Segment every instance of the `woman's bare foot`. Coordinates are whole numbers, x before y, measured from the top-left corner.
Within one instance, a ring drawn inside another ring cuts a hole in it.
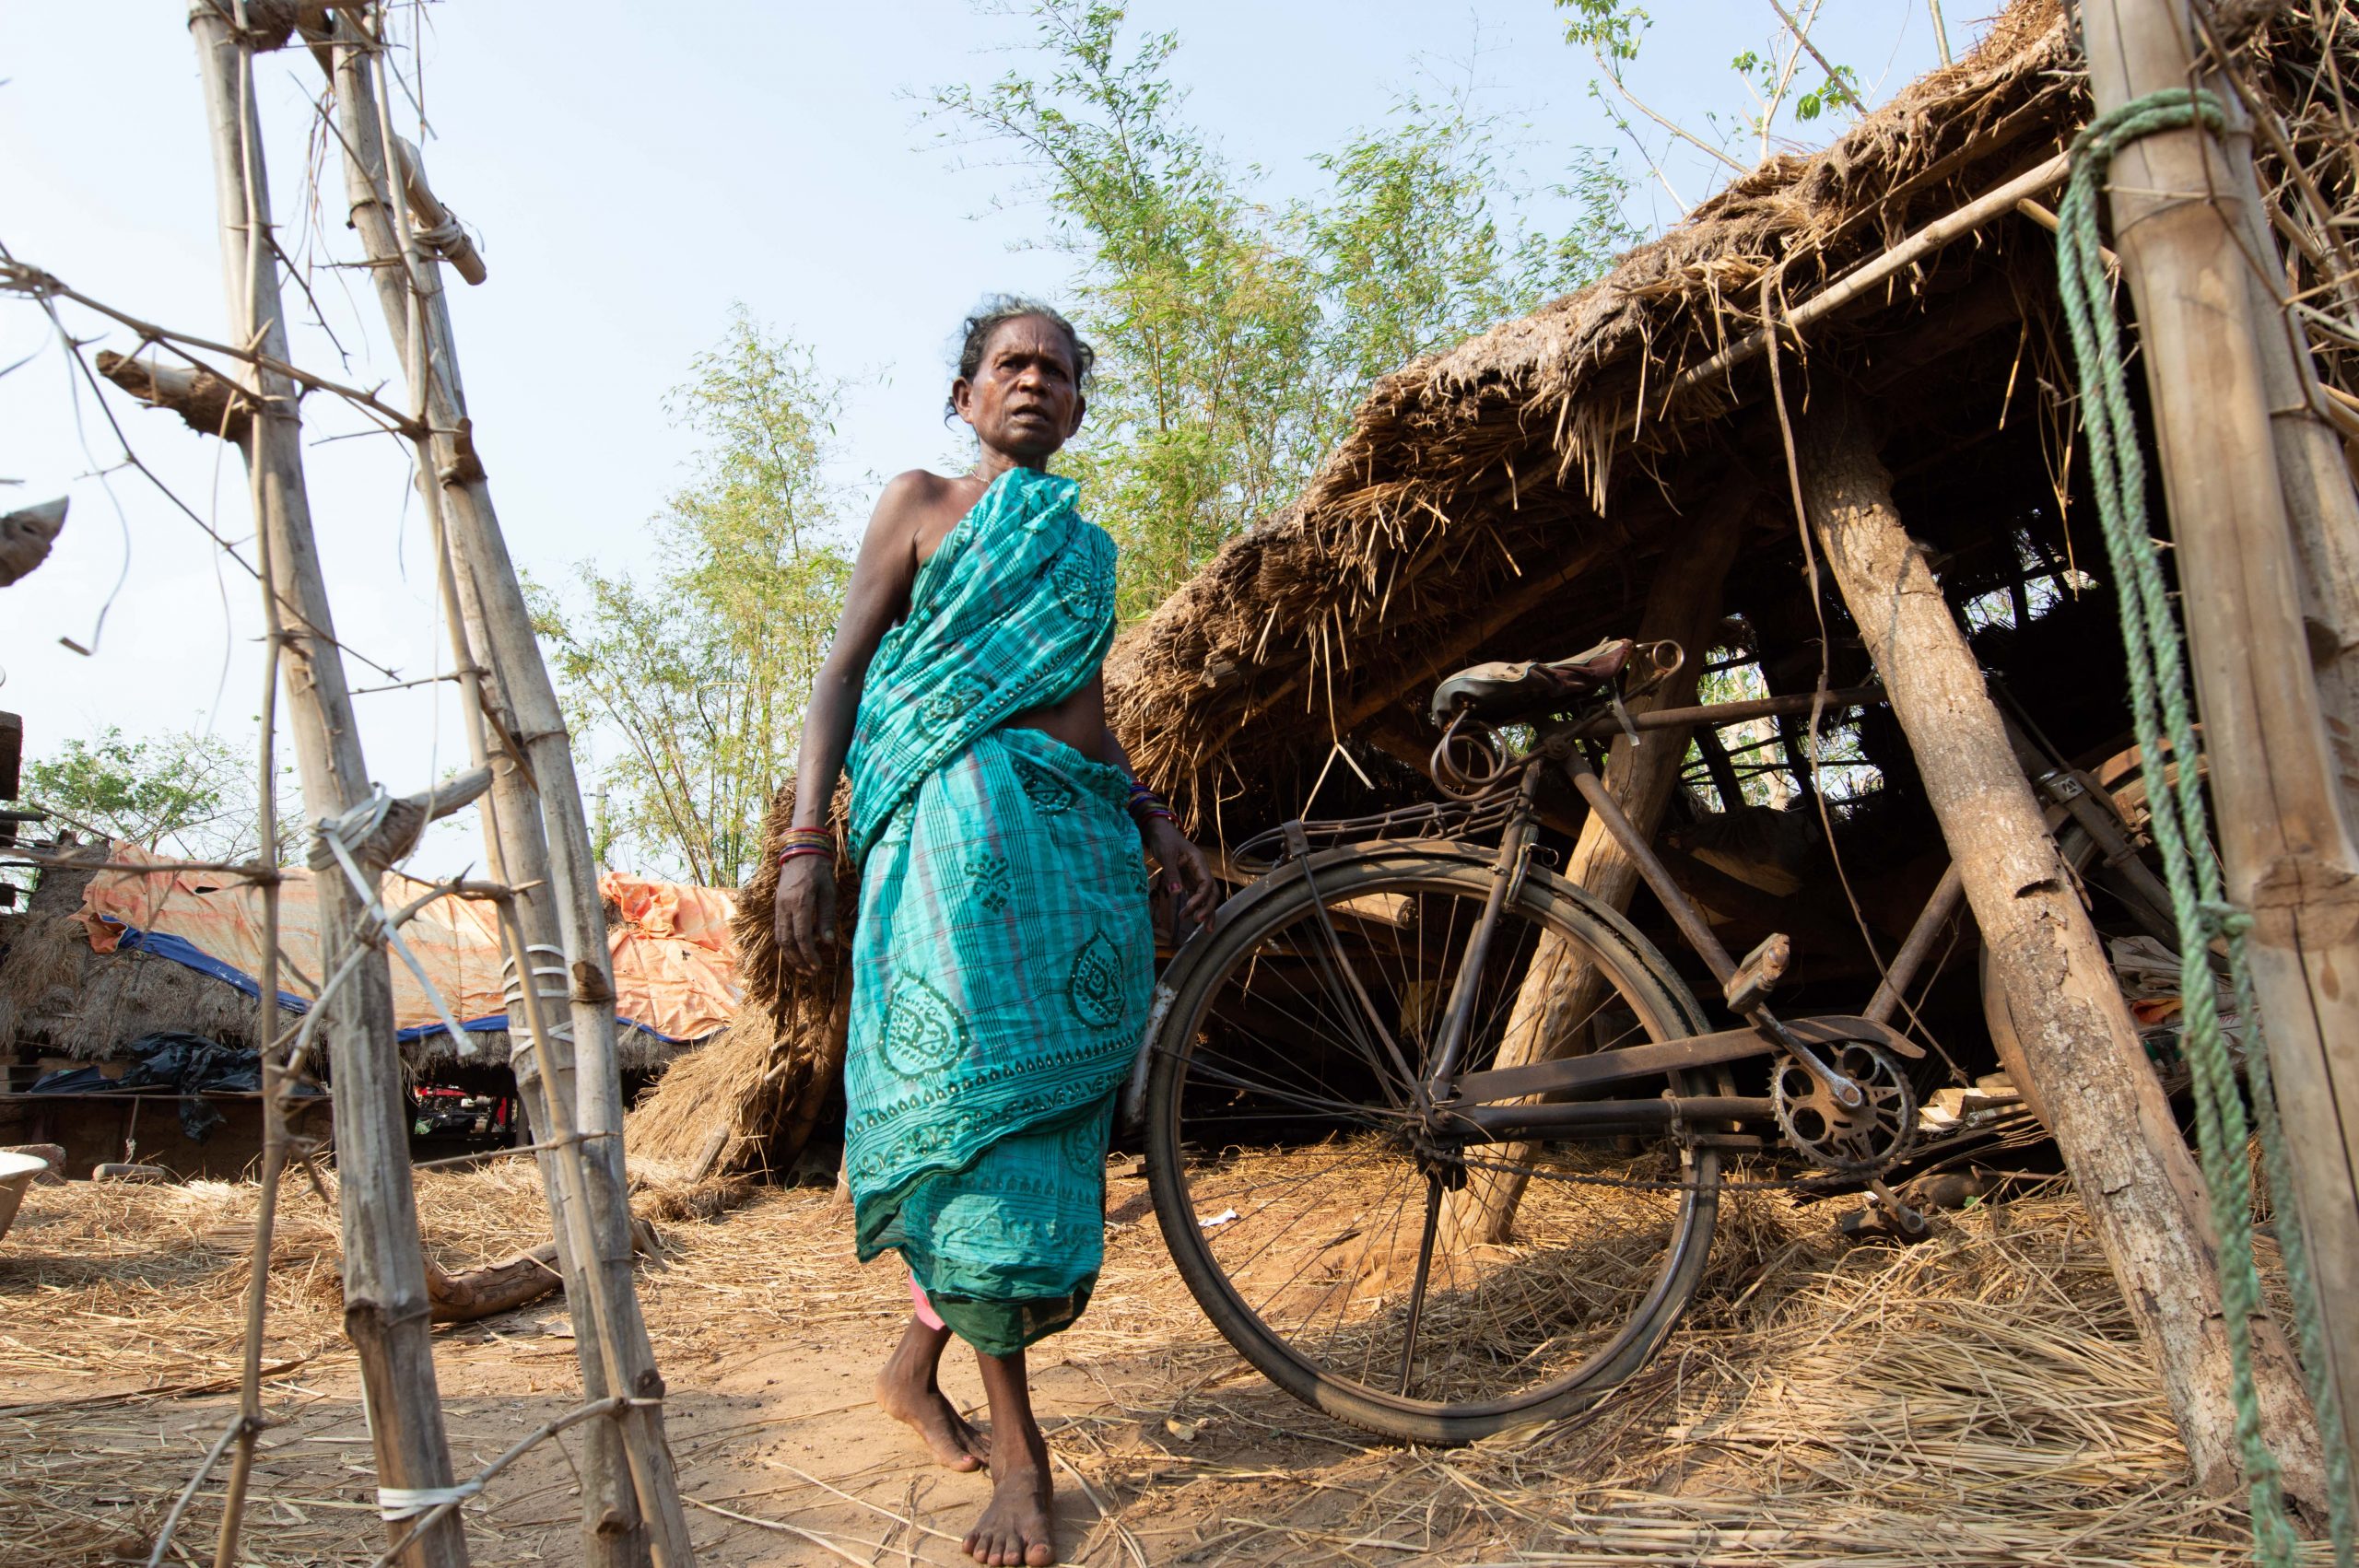
[[[875,1379],[874,1397],[885,1412],[912,1427],[924,1441],[937,1462],[956,1471],[971,1472],[982,1468],[990,1456],[990,1445],[984,1434],[965,1420],[939,1389],[936,1373],[939,1358],[949,1337],[948,1330],[933,1330],[912,1319],[903,1339]]]
[[[1014,1462],[994,1464],[995,1481],[993,1498],[973,1530],[964,1539],[964,1550],[979,1563],[1005,1568],[1044,1568],[1056,1561],[1052,1525],[1053,1491],[1045,1445],[1035,1427],[1026,1434],[1028,1441],[1003,1445],[1014,1453]]]

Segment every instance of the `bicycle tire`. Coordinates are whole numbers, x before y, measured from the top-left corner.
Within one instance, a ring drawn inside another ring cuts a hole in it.
[[[1374,1433],[1412,1442],[1454,1445],[1508,1428],[1577,1414],[1646,1363],[1688,1307],[1706,1267],[1719,1203],[1720,1156],[1709,1147],[1689,1151],[1683,1161],[1684,1189],[1666,1199],[1674,1212],[1651,1281],[1608,1339],[1567,1371],[1504,1397],[1415,1398],[1348,1375],[1266,1318],[1215,1249],[1190,1176],[1188,1079],[1208,1021],[1238,971],[1314,916],[1310,876],[1329,908],[1427,889],[1477,903],[1491,888],[1492,851],[1479,846],[1429,842],[1332,849],[1284,869],[1231,901],[1213,930],[1191,942],[1168,972],[1147,1041],[1150,1063],[1145,1106],[1148,1173],[1159,1224],[1181,1278],[1218,1331],[1254,1368],[1302,1401]],[[1649,1038],[1673,1038],[1702,1031],[1702,1011],[1664,957],[1619,915],[1543,868],[1526,874],[1511,913],[1577,942]],[[1725,1069],[1668,1079],[1674,1093],[1728,1092]],[[1418,1341],[1413,1327],[1403,1335],[1403,1385]],[[1196,1166],[1213,1168],[1229,1154],[1226,1148]],[[1585,1155],[1602,1141],[1579,1141]]]

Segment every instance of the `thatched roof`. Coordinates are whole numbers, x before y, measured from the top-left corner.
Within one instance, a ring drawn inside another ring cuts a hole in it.
[[[1760,324],[1764,278],[1776,277],[1790,309],[1906,235],[2057,155],[2087,114],[2075,46],[2054,0],[2016,0],[1972,53],[1918,80],[1818,155],[1772,157],[1586,289],[1382,378],[1296,506],[1237,539],[1119,646],[1108,668],[1117,722],[1143,772],[1208,818],[1213,802],[1250,783],[1273,756],[1357,730],[1412,701],[1465,657],[1532,657],[1569,652],[1585,635],[1614,635],[1670,520],[1699,504],[1731,460],[1742,415],[1763,406],[1768,384],[1758,362],[1665,395],[1677,376]],[[1971,296],[1970,286],[2013,270],[2020,290],[2053,270],[2051,240],[2025,217],[2006,216],[1812,334],[1811,355],[1839,357],[1850,372],[1932,324],[1954,341],[1913,346],[1920,362],[1999,331],[2014,349],[2022,310]],[[1802,365],[1788,351],[1788,398],[1801,406]]]

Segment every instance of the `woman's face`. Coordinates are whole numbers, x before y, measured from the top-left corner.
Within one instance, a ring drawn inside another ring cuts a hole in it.
[[[976,431],[983,445],[1027,464],[1039,464],[1062,447],[1080,427],[1086,408],[1071,344],[1063,332],[1041,317],[1020,316],[1000,324],[986,342],[980,366],[972,380],[961,377],[954,382],[951,398],[958,413]]]

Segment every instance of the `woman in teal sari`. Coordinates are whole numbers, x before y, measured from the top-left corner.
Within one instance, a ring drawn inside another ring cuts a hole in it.
[[[1104,1166],[1114,1102],[1144,1029],[1154,963],[1144,849],[1194,921],[1210,920],[1215,886],[1203,858],[1141,785],[1106,722],[1101,668],[1114,626],[1114,544],[1078,513],[1073,482],[1047,474],[1045,463],[1080,427],[1090,352],[1062,316],[1038,304],[1005,300],[970,318],[949,405],[978,435],[980,459],[963,478],[913,470],[887,485],[862,545],[834,644],[815,687],[801,743],[795,825],[783,852],[775,920],[789,964],[815,973],[834,936],[833,837],[823,823],[840,772],[852,780],[847,848],[863,873],[852,941],[846,1164],[862,1259],[894,1249],[909,1265],[915,1313],[876,1384],[880,1404],[920,1432],[945,1465],[993,1471],[994,1498],[964,1545],[979,1562],[1036,1565],[1054,1562],[1048,1453],[1029,1405],[1025,1347],[1073,1322],[1086,1305],[1102,1258]],[[953,1331],[975,1348],[992,1416],[988,1445],[939,1391],[935,1368]]]

